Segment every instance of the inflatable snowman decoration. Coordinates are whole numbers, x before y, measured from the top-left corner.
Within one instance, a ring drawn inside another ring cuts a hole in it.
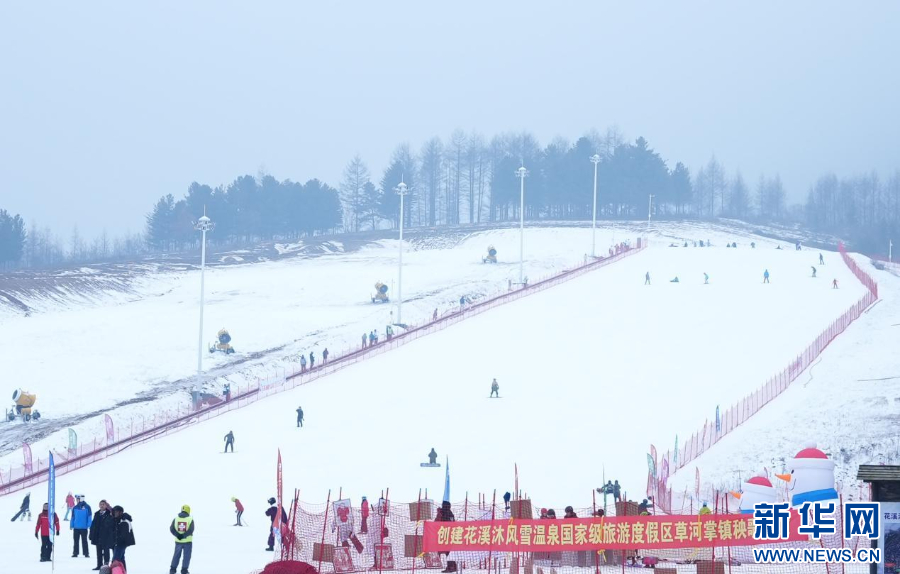
[[[745,514],[753,514],[755,509],[755,504],[762,503],[774,504],[776,501],[776,490],[768,478],[761,473],[760,475],[751,478],[742,484],[742,489],[738,492],[732,492],[732,495],[740,500],[738,512]]]
[[[835,463],[812,443],[808,445],[795,456],[788,465],[788,473],[775,475],[780,479],[788,483],[788,490],[791,495],[791,505],[796,507],[808,502],[818,502],[837,499],[838,495],[836,491],[834,473]]]

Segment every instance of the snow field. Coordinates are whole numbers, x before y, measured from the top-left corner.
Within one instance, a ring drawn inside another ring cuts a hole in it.
[[[867,258],[856,256],[857,263],[879,283],[879,300],[827,348],[813,364],[776,400],[675,474],[670,481],[674,492],[694,491],[695,468],[699,468],[704,491],[733,489],[745,479],[767,467],[771,474],[784,472],[785,466],[807,442],[815,442],[837,465],[835,473],[839,488],[848,497],[858,496],[867,489],[855,480],[858,464],[896,464],[900,454],[896,422],[900,416],[900,361],[894,349],[900,314],[900,278],[891,273],[875,270]],[[773,483],[780,489],[785,484],[773,478]]]
[[[816,280],[807,276],[817,252],[756,248],[652,248],[616,264],[478,316],[320,380],[127,451],[58,479],[57,492],[83,491],[94,507],[101,496],[133,514],[138,545],[129,551],[130,572],[138,574],[165,569],[173,543],[166,529],[182,504],[190,504],[198,523],[192,572],[248,572],[268,559],[262,551],[267,531],[265,500],[274,494],[276,449],[283,454],[285,494],[300,487],[302,500],[321,504],[330,488],[356,499],[390,488],[392,501],[413,500],[421,487],[437,498],[443,487],[443,470],[419,468],[431,447],[450,457],[452,498],[512,489],[514,462],[519,466],[520,486],[544,506],[584,505],[603,476],[621,481],[627,491],[637,497],[646,483],[645,453],[650,443],[665,451],[664,440],[689,434],[720,404],[724,408],[761,385],[864,292],[835,254],[826,254],[827,266]],[[32,535],[20,525],[0,520],[0,550],[10,554]],[[242,499],[251,528],[233,528],[231,495]],[[231,429],[236,435],[236,454],[221,454],[222,438]],[[82,571],[81,562],[65,557],[56,564],[59,572]],[[19,492],[0,499],[11,517],[22,498]],[[306,428],[296,430],[294,410],[301,404],[306,414]],[[501,399],[488,399],[491,378],[499,379]],[[22,560],[22,572],[38,571],[36,545],[34,563]],[[773,284],[762,285],[762,270],[768,266]],[[841,281],[841,290],[830,290],[831,275]],[[42,499],[43,485],[32,490],[35,502]],[[653,285],[643,286],[644,272],[651,272]],[[702,285],[702,272],[710,273],[711,285]],[[668,283],[677,273],[680,284]]]

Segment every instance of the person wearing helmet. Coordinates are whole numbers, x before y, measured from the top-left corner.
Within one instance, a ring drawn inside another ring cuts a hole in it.
[[[171,563],[169,573],[176,574],[179,563],[183,558],[181,574],[189,574],[189,569],[192,551],[192,536],[194,532],[194,522],[190,512],[191,510],[189,505],[183,505],[179,514],[173,520],[170,526],[170,532],[175,538],[175,550]]]
[[[240,500],[235,497],[232,497],[231,500],[235,505],[236,520],[236,524],[233,526],[243,526],[241,519],[244,509],[243,505],[241,504]]]
[[[271,520],[270,533],[268,538],[266,551],[274,551],[274,544],[275,540],[274,535],[274,524],[276,516],[278,512],[277,502],[273,496],[267,500],[270,506],[265,513]],[[282,507],[281,518],[281,523],[285,525],[288,522],[286,513],[284,512]]]

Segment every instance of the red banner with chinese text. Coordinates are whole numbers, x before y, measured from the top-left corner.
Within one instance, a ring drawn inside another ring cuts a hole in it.
[[[748,545],[790,541],[808,541],[808,536],[799,534],[800,516],[792,510],[789,521],[789,537],[778,540],[754,540],[753,515],[659,516],[616,517],[555,520],[477,521],[448,523],[442,522],[425,522],[424,552],[453,551],[478,551],[545,552],[611,549],[711,547]]]

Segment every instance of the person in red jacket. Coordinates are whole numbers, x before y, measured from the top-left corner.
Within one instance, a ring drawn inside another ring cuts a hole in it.
[[[366,497],[363,495],[361,505],[361,526],[360,533],[368,533],[367,521],[370,513],[369,504]]]
[[[75,505],[75,499],[70,491],[66,498],[66,513],[63,520],[68,521],[71,512]]]
[[[50,524],[48,504],[45,503],[36,525],[35,532],[35,538],[37,539],[40,532],[41,546],[41,555],[40,562],[50,561],[52,552],[53,545],[50,539],[51,528]],[[58,537],[60,533],[60,524],[58,516],[54,511],[53,519],[55,534]]]
[[[234,526],[244,526],[241,522],[241,518],[244,508],[239,499],[232,497],[231,501],[235,503],[236,523]]]

